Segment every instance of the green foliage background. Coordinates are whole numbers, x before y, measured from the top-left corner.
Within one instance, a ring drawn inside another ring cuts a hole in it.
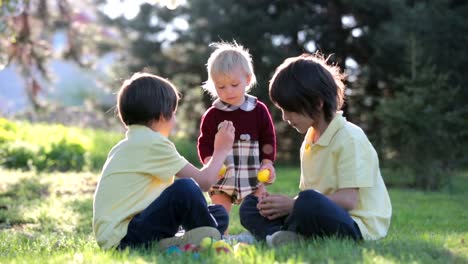
[[[59,125],[33,124],[26,122],[15,122],[4,119],[0,119],[0,165],[6,168],[28,170],[34,169],[38,171],[70,171],[97,170],[101,169],[104,162],[110,149],[122,136],[117,133],[87,129],[81,129]]]
[[[118,57],[107,77],[106,88],[114,92],[134,71],[147,71],[168,78],[176,84],[182,94],[178,115],[178,135],[193,142],[198,135],[199,118],[212,101],[199,87],[207,77],[205,65],[211,51],[209,44],[218,41],[237,41],[251,51],[258,82],[252,93],[267,104],[272,112],[278,135],[278,163],[298,165],[297,153],[302,137],[281,120],[280,112],[270,103],[268,96],[268,82],[277,66],[287,57],[315,51],[330,55],[329,62],[339,65],[349,76],[347,83],[347,99],[344,109],[346,118],[363,128],[379,153],[382,166],[407,170],[413,180],[411,186],[426,189],[441,189],[455,170],[467,167],[468,159],[464,153],[468,143],[468,87],[468,76],[464,71],[468,50],[465,45],[468,41],[468,2],[457,0],[406,1],[402,0],[381,1],[373,0],[354,1],[346,0],[316,1],[232,1],[188,0],[174,9],[147,1],[140,6],[139,12],[132,20],[121,16],[112,19],[96,7],[107,1],[94,0],[75,9],[74,3],[66,0],[30,2],[21,16],[44,26],[35,28],[31,22],[26,28],[12,18],[23,1],[1,1],[6,22],[0,26],[0,57],[18,65],[26,80],[36,80],[35,72],[47,76],[47,62],[53,56],[43,44],[52,41],[54,32],[67,32],[67,47],[61,57],[77,62],[81,66],[93,66],[83,62],[107,52]],[[20,142],[8,146],[4,153],[21,152],[22,159],[8,162],[25,163],[32,154],[41,152],[50,161],[61,152],[71,163],[66,165],[50,164],[55,169],[66,167],[77,169],[84,166],[96,167],[82,153],[92,153],[86,145],[79,142],[56,140],[55,145],[49,144],[34,150]],[[32,96],[38,87],[28,83],[27,92]],[[57,7],[80,16],[64,15],[57,11]],[[175,22],[185,20],[187,28],[177,27]],[[38,159],[34,165],[40,168],[48,165]],[[75,149],[69,152],[51,150],[65,147]],[[168,30],[176,38],[166,38]],[[32,100],[35,107],[39,106],[37,100]]]
[[[11,121],[6,119],[0,118],[0,166],[8,169],[35,170],[39,172],[46,171],[100,171],[106,160],[108,153],[115,144],[125,136],[123,132],[116,132],[100,130],[86,129],[74,127],[66,127],[62,125],[38,124],[32,124],[27,122]],[[184,155],[186,159],[196,165],[200,165],[196,150],[196,144],[180,137],[173,139],[180,153]]]
[[[186,97],[181,100],[180,113],[181,126],[189,137],[195,139],[198,133],[198,123],[203,112],[210,104],[210,97],[202,95],[200,85],[207,77],[205,65],[211,51],[207,44],[218,41],[236,41],[248,48],[252,54],[258,82],[252,93],[268,104],[273,115],[278,135],[278,162],[297,165],[297,153],[302,137],[283,122],[280,114],[268,100],[268,82],[276,66],[289,56],[296,56],[304,52],[315,52],[311,45],[326,55],[331,55],[329,62],[338,64],[350,77],[347,83],[347,98],[344,110],[347,118],[364,129],[379,153],[383,166],[407,170],[413,180],[410,186],[427,189],[436,189],[444,186],[455,168],[461,168],[468,163],[464,150],[468,144],[468,117],[467,113],[468,97],[468,76],[462,70],[468,55],[465,45],[468,41],[468,3],[464,1],[406,1],[402,0],[384,1],[367,0],[363,1],[222,1],[192,0],[174,10],[144,4],[136,18],[129,21],[121,17],[109,22],[124,32],[136,32],[138,37],[128,40],[126,46],[131,48],[122,58],[121,71],[131,72],[144,69],[173,79]],[[184,17],[190,25],[188,30],[174,30],[179,37],[173,41],[151,38],[179,17]],[[357,67],[345,63],[350,59],[354,61]],[[156,17],[159,23],[151,23]]]

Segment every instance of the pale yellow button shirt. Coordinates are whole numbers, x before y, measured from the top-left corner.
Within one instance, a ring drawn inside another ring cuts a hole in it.
[[[126,133],[126,137],[111,150],[105,164],[95,193],[93,207],[93,228],[97,243],[104,249],[115,247],[126,234],[129,223],[134,216],[145,209],[169,186],[173,183],[175,174],[187,164],[187,160],[178,153],[173,143],[166,137],[145,126],[131,125]]]
[[[339,111],[317,142],[313,143],[314,129],[310,128],[306,134],[300,150],[301,164],[301,177],[299,186],[301,190],[313,189],[325,195],[329,195],[343,188],[359,188],[359,199],[357,207],[348,213],[358,225],[365,240],[372,240],[384,237],[387,233],[390,223],[392,211],[391,203],[387,190],[380,173],[378,155],[362,129],[346,120]]]

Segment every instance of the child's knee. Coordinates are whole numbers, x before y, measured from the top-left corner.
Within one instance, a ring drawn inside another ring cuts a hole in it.
[[[229,223],[229,215],[226,209],[221,205],[209,205],[208,208],[210,213],[211,213],[218,223],[218,225],[227,227]],[[223,233],[225,230],[224,228],[224,230]]]
[[[315,199],[321,196],[323,196],[322,194],[314,190],[304,190],[299,193],[299,197],[304,198],[308,200],[313,199]]]
[[[248,195],[247,198],[246,196],[240,206],[239,211],[239,215],[241,219],[245,216],[249,214],[254,210],[258,210],[257,207],[258,201],[258,197],[257,197],[253,195]]]
[[[314,190],[306,190],[300,192],[298,197],[295,202],[294,206],[294,210],[298,210],[302,212],[312,211],[318,209],[314,207],[321,205],[320,204],[322,199],[326,198],[325,196]]]
[[[187,195],[190,197],[203,195],[200,188],[194,180],[190,178],[185,178],[181,179],[175,180],[171,187],[179,194],[183,196],[183,195]]]
[[[210,212],[214,215],[228,215],[228,213],[226,209],[221,205],[217,204],[213,204],[208,206]]]

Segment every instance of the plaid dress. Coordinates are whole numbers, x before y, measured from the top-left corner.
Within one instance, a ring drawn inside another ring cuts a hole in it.
[[[232,202],[237,204],[241,202],[243,198],[255,191],[258,187],[257,173],[260,166],[259,155],[258,141],[247,141],[239,140],[233,144],[233,149],[225,161],[225,164],[227,168],[225,175],[210,189],[210,195],[218,193],[224,193],[228,195],[232,198]]]
[[[236,118],[232,118],[236,131],[242,131],[236,137],[231,153],[229,154],[224,163],[227,168],[224,176],[210,189],[209,194],[211,195],[219,193],[224,193],[231,197],[233,203],[238,204],[248,195],[258,189],[259,183],[257,179],[257,173],[260,167],[260,162],[263,155],[259,152],[261,148],[259,140],[263,134],[254,130],[261,130],[264,126],[258,125],[266,120],[249,119],[250,123],[246,124],[241,117]],[[243,110],[238,115],[247,115],[249,114],[258,116],[252,112],[258,106],[256,97],[246,95],[246,101],[240,106],[234,106],[226,104],[218,99],[213,102],[213,107],[224,112],[223,117],[230,117],[226,112],[232,112],[238,110]],[[273,135],[273,139],[266,140],[266,142],[273,142],[272,145],[274,145],[274,129],[272,124],[267,126],[271,131],[268,135]],[[220,118],[214,122],[218,125],[223,120]],[[263,118],[259,117],[258,119],[270,119],[270,123],[272,118]],[[250,129],[251,133],[245,133],[249,131]],[[203,161],[203,155],[200,155]],[[271,157],[265,157],[273,160]],[[228,118],[225,120],[232,120]]]

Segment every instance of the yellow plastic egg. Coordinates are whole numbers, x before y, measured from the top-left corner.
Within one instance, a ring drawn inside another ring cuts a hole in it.
[[[224,165],[223,165],[218,173],[219,178],[225,177],[224,176],[226,172],[227,168],[225,165]]]
[[[213,243],[212,238],[208,237],[206,237],[202,239],[200,243],[200,247],[206,249],[206,248],[210,248],[212,244]]]
[[[223,240],[218,240],[220,241],[217,241],[213,243],[213,247],[216,249],[219,248],[223,248],[227,249],[231,252],[233,251],[232,247],[227,242]]]
[[[263,169],[258,172],[257,177],[258,181],[263,183],[268,182],[270,175],[270,170],[268,169]]]

